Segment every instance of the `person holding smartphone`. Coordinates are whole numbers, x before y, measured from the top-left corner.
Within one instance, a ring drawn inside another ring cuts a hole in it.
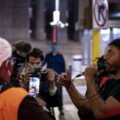
[[[12,54],[12,49],[10,45],[6,39],[0,38],[0,120],[55,120],[55,118],[48,112],[44,110],[42,106],[39,105],[37,101],[36,101],[34,97],[30,96],[28,92],[25,89],[17,87],[13,87],[10,83],[9,81],[13,71],[13,62],[10,58]]]
[[[30,85],[32,80],[39,79],[39,82],[37,83],[41,84],[39,86],[39,92],[37,96],[38,96],[43,99],[46,103],[48,109],[50,109],[50,107],[54,107],[59,105],[60,103],[60,89],[58,85],[58,84],[55,79],[57,79],[58,75],[54,71],[49,69],[43,70],[42,69],[41,64],[42,66],[42,62],[44,59],[43,53],[40,49],[36,48],[33,48],[33,51],[27,55],[26,61],[27,63],[26,62],[26,67],[24,68],[22,74],[21,72],[21,76],[23,76],[23,80],[21,82],[20,80],[20,85],[26,89],[28,92],[30,87]]]

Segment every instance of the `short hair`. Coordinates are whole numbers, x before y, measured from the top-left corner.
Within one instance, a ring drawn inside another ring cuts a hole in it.
[[[112,41],[108,44],[108,46],[113,45],[119,48],[120,50],[120,39],[116,39]]]
[[[31,56],[36,58],[40,58],[42,62],[44,59],[43,51],[41,49],[37,48],[33,48],[32,52],[28,53],[26,57],[27,63],[29,60],[30,55]]]

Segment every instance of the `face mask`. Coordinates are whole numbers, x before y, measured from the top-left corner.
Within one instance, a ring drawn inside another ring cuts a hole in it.
[[[34,71],[36,69],[41,69],[41,66],[40,65],[36,66],[31,66],[27,65],[27,67],[30,71]]]
[[[57,47],[56,49],[56,46],[52,46],[52,51],[56,51]]]
[[[36,73],[40,73],[42,68],[42,67],[38,65],[39,66],[28,66],[28,68],[30,72],[32,75]]]

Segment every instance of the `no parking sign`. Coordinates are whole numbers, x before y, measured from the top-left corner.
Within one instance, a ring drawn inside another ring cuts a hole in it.
[[[108,28],[108,4],[107,0],[93,0],[93,5],[92,3],[93,7],[92,5],[93,11],[92,13],[94,14],[92,14],[93,18],[92,16],[93,20],[93,28],[97,29],[104,28]]]

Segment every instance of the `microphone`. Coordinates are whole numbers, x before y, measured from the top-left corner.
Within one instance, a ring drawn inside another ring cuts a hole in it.
[[[102,70],[104,70],[104,73],[106,68],[105,62],[106,62],[104,58],[104,56],[102,56],[96,59],[99,60],[97,62],[98,72]],[[75,76],[75,78],[79,77],[84,75],[84,72],[81,73]]]
[[[84,75],[84,72],[81,73],[75,76],[75,78],[80,77]]]

